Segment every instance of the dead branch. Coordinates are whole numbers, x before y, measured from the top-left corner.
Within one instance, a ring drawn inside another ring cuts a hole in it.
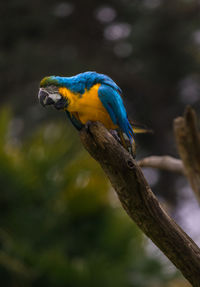
[[[196,115],[194,111],[191,107],[187,107],[185,112],[184,117],[179,117],[174,120],[174,130],[178,151],[183,163],[184,167],[185,173],[195,194],[198,201],[200,202],[200,138],[199,131],[197,125],[197,119]]]
[[[80,133],[81,141],[93,158],[97,160],[107,175],[119,198],[124,208],[128,214],[146,235],[154,242],[182,273],[191,284],[196,287],[200,287],[200,250],[198,247],[192,240],[168,215],[156,199],[143,175],[141,170],[134,159],[130,155],[113,137],[104,127],[102,124],[96,122],[90,125],[89,132],[84,128]]]
[[[184,169],[182,161],[179,159],[174,158],[166,155],[167,156],[152,156],[144,158],[137,162],[140,167],[148,167],[155,168],[163,170],[167,170],[173,172],[181,174],[184,174]]]

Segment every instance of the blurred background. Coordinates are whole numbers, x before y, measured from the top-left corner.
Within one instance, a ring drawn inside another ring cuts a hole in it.
[[[138,135],[137,140],[137,159],[150,155],[162,155],[167,154],[178,157],[172,127],[174,117],[182,115],[186,105],[193,105],[198,115],[200,107],[200,0],[114,0],[40,1],[10,0],[0,2],[0,201],[0,270],[1,284],[6,287],[51,286],[83,287],[102,286],[131,287],[190,286],[177,270],[141,232],[125,213],[101,169],[82,147],[77,132],[67,120],[65,113],[56,111],[52,108],[44,109],[38,104],[37,94],[40,80],[45,76],[52,75],[69,76],[85,71],[92,70],[110,75],[124,91],[124,99],[130,118],[145,124],[154,130],[154,135]],[[198,205],[185,178],[172,174],[151,169],[144,169],[144,173],[154,192],[172,216],[196,242],[200,244],[200,213]]]

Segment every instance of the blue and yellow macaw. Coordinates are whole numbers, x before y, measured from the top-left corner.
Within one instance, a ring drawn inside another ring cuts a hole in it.
[[[40,83],[40,88],[38,96],[40,102],[43,106],[50,105],[54,105],[55,108],[65,110],[73,125],[79,130],[88,122],[98,121],[104,124],[105,127],[110,130],[116,130],[124,147],[132,153],[132,146],[134,142],[134,133],[146,132],[146,129],[135,126],[132,127],[128,119],[121,95],[122,91],[112,79],[106,75],[93,72],[85,72],[71,77],[51,76],[43,78]]]

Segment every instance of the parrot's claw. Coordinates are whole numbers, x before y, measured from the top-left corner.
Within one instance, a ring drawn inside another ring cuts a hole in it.
[[[90,126],[92,122],[91,121],[87,121],[84,127],[86,131],[86,132],[91,134],[90,127]]]
[[[116,130],[109,130],[109,131],[111,134],[115,139],[116,141],[117,139],[117,142],[121,144],[120,138]]]
[[[128,151],[133,158],[134,159],[136,159],[136,152],[135,148],[133,149],[132,147],[128,147]]]

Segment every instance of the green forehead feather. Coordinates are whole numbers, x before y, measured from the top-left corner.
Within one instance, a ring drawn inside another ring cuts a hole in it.
[[[40,85],[40,87],[45,87],[51,85],[59,86],[58,85],[59,83],[58,82],[55,78],[54,76],[47,76],[49,77],[45,77],[41,80]]]

